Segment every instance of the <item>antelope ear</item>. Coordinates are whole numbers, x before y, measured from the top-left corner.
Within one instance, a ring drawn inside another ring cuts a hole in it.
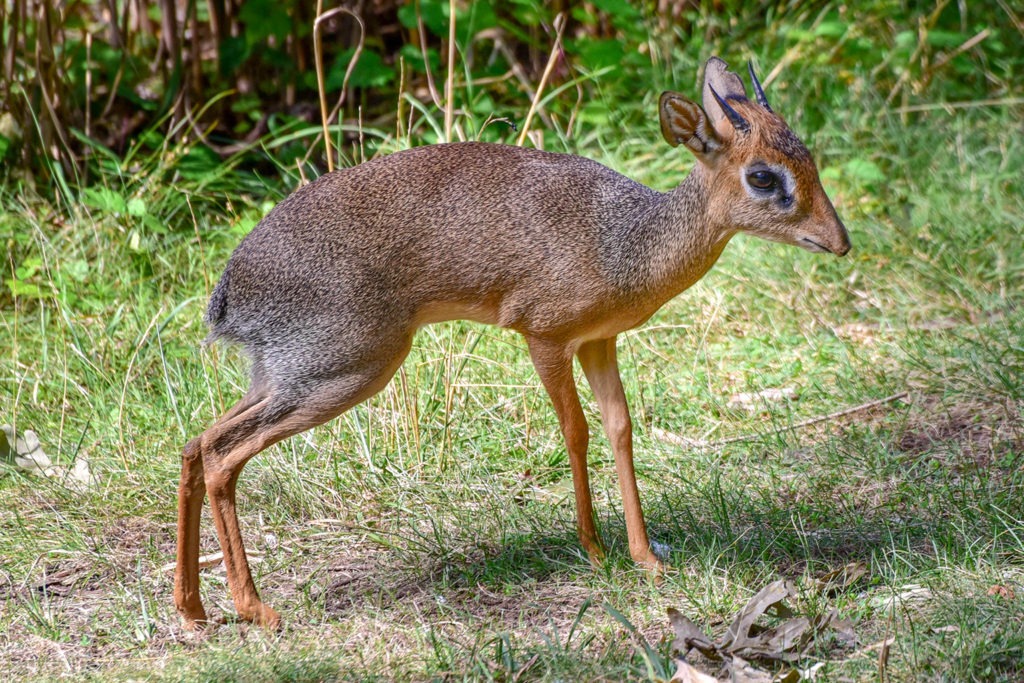
[[[682,95],[672,92],[663,92],[659,101],[659,114],[661,130],[666,141],[674,147],[683,144],[699,158],[714,154],[722,147],[723,143],[702,107]]]
[[[727,115],[717,101],[712,92],[712,88],[724,101],[730,98],[746,100],[747,96],[743,82],[736,74],[728,70],[728,66],[725,61],[717,57],[711,57],[706,63],[704,71],[703,105],[710,118],[712,124],[717,128],[727,119]]]

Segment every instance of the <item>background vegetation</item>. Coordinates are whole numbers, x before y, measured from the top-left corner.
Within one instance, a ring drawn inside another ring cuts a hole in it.
[[[822,638],[801,662],[826,680],[1014,680],[1024,676],[1024,463],[1022,298],[1024,199],[1024,14],[1008,2],[704,2],[456,3],[454,55],[449,71],[449,3],[359,3],[322,23],[326,86],[338,165],[445,138],[516,142],[536,102],[526,144],[583,154],[664,191],[681,181],[693,160],[662,143],[653,111],[662,88],[696,94],[700,65],[711,54],[758,65],[774,105],[811,147],[855,247],[842,261],[738,237],[709,277],[620,342],[626,382],[637,423],[638,472],[651,530],[673,570],[656,586],[630,562],[609,449],[595,429],[591,458],[600,522],[610,546],[608,566],[592,571],[576,544],[566,459],[557,424],[517,336],[460,322],[425,329],[397,379],[379,396],[327,426],[279,445],[249,465],[241,483],[242,523],[265,598],[286,615],[286,630],[273,635],[233,622],[199,639],[180,631],[170,600],[178,455],[182,444],[233,402],[247,384],[244,364],[231,348],[199,349],[205,299],[235,244],[278,199],[327,168],[314,69],[314,3],[260,0],[193,2],[4,0],[0,36],[0,236],[7,250],[0,271],[0,423],[37,431],[46,452],[63,468],[87,462],[93,481],[0,469],[0,667],[14,678],[285,680],[652,680],[671,676],[670,606],[717,635],[751,595],[779,576],[795,580],[810,612],[836,607],[856,625],[857,645]],[[221,569],[203,571],[206,605],[231,616]],[[818,580],[849,564],[867,569],[855,583],[822,591]],[[217,549],[209,520],[204,521],[204,551]]]

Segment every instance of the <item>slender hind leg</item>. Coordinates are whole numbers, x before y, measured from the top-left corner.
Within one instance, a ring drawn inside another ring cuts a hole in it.
[[[202,504],[206,491],[204,479],[200,438],[189,441],[184,450],[178,496],[177,556],[174,589],[175,606],[189,628],[206,621],[206,614],[201,602],[199,591],[199,536]]]
[[[199,536],[202,505],[206,492],[202,457],[201,438],[188,441],[183,451],[181,475],[179,487],[178,526],[177,540],[178,544],[174,591],[174,599],[177,610],[184,618],[184,622],[189,628],[206,621],[206,614],[201,602],[199,590]],[[258,398],[250,392],[220,419],[226,420],[252,406]]]
[[[410,339],[405,339],[395,354],[368,361],[356,370],[321,382],[300,397],[283,396],[271,389],[258,401],[239,411],[232,410],[198,438],[203,477],[224,558],[230,590],[239,618],[272,628],[279,626],[280,616],[259,598],[248,564],[236,511],[236,487],[239,475],[248,460],[274,443],[327,421],[376,393],[386,385],[408,352]],[[202,614],[195,580],[195,600],[177,603],[186,621]],[[179,522],[179,528],[190,531],[192,500],[179,503],[179,510],[185,509],[186,522]],[[188,587],[189,581],[184,579],[181,583]],[[183,561],[179,553],[179,568]]]

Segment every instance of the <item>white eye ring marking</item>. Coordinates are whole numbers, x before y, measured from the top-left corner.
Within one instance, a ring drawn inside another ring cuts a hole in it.
[[[779,185],[770,196],[781,208],[788,209],[794,205],[793,199],[796,182],[788,168],[780,165],[757,162],[741,170],[741,181],[749,196],[753,199],[761,201],[769,198],[765,191],[752,187],[748,179],[749,174],[762,170],[772,172],[779,180]],[[787,202],[777,202],[781,198],[788,198]]]

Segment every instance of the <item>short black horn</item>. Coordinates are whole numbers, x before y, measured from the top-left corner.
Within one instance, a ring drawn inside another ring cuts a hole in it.
[[[709,88],[714,98],[721,108],[723,112],[730,121],[736,130],[743,133],[748,133],[750,130],[750,124],[737,112],[715,91],[714,87],[709,84]]]
[[[755,73],[752,62],[748,61],[748,71],[751,78],[757,101],[761,106],[770,112],[772,111],[764,92],[762,86]]]

